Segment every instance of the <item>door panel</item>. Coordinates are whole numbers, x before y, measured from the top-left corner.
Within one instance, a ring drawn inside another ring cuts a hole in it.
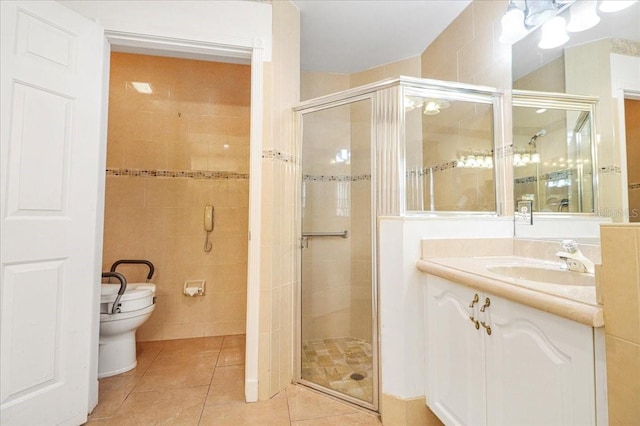
[[[91,371],[92,334],[97,329],[99,298],[98,236],[102,228],[98,218],[100,180],[104,178],[104,143],[101,139],[104,34],[100,27],[53,1],[27,2],[1,2],[2,35],[1,66],[1,169],[0,215],[2,231],[1,241],[0,328],[0,423],[4,425],[81,424],[87,419],[90,380],[95,381],[97,372]]]
[[[377,345],[375,328],[374,283],[374,242],[371,175],[372,171],[371,131],[372,101],[367,98],[303,114],[302,163],[302,229],[300,311],[300,378],[304,383],[369,408],[377,408]]]

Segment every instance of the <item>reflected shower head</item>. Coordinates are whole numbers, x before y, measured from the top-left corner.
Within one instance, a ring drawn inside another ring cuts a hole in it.
[[[541,137],[546,135],[546,131],[545,129],[541,129],[541,130],[532,136],[529,142],[530,145],[535,145],[537,138]]]

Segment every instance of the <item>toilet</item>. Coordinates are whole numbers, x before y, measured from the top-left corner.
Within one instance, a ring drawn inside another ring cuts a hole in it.
[[[126,289],[118,300],[118,293],[122,284],[101,284],[100,323],[98,367],[98,378],[110,377],[130,370],[136,367],[137,363],[136,356],[136,342],[135,338],[136,330],[148,319],[155,308],[155,297],[156,285],[151,283],[129,283],[125,281]],[[113,309],[114,303],[117,303],[116,309]]]

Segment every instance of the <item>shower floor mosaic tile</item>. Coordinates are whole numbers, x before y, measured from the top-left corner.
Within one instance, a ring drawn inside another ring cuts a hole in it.
[[[359,339],[347,337],[307,341],[303,342],[302,359],[302,378],[370,403],[373,399],[373,373],[372,350],[370,343]]]

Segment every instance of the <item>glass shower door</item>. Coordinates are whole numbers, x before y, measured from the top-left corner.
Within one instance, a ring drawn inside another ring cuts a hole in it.
[[[299,321],[299,382],[369,408],[377,408],[377,335],[375,328],[374,218],[372,205],[372,179],[371,98],[362,99],[306,113],[302,117],[302,151],[301,224],[302,228],[300,268],[301,274]]]

